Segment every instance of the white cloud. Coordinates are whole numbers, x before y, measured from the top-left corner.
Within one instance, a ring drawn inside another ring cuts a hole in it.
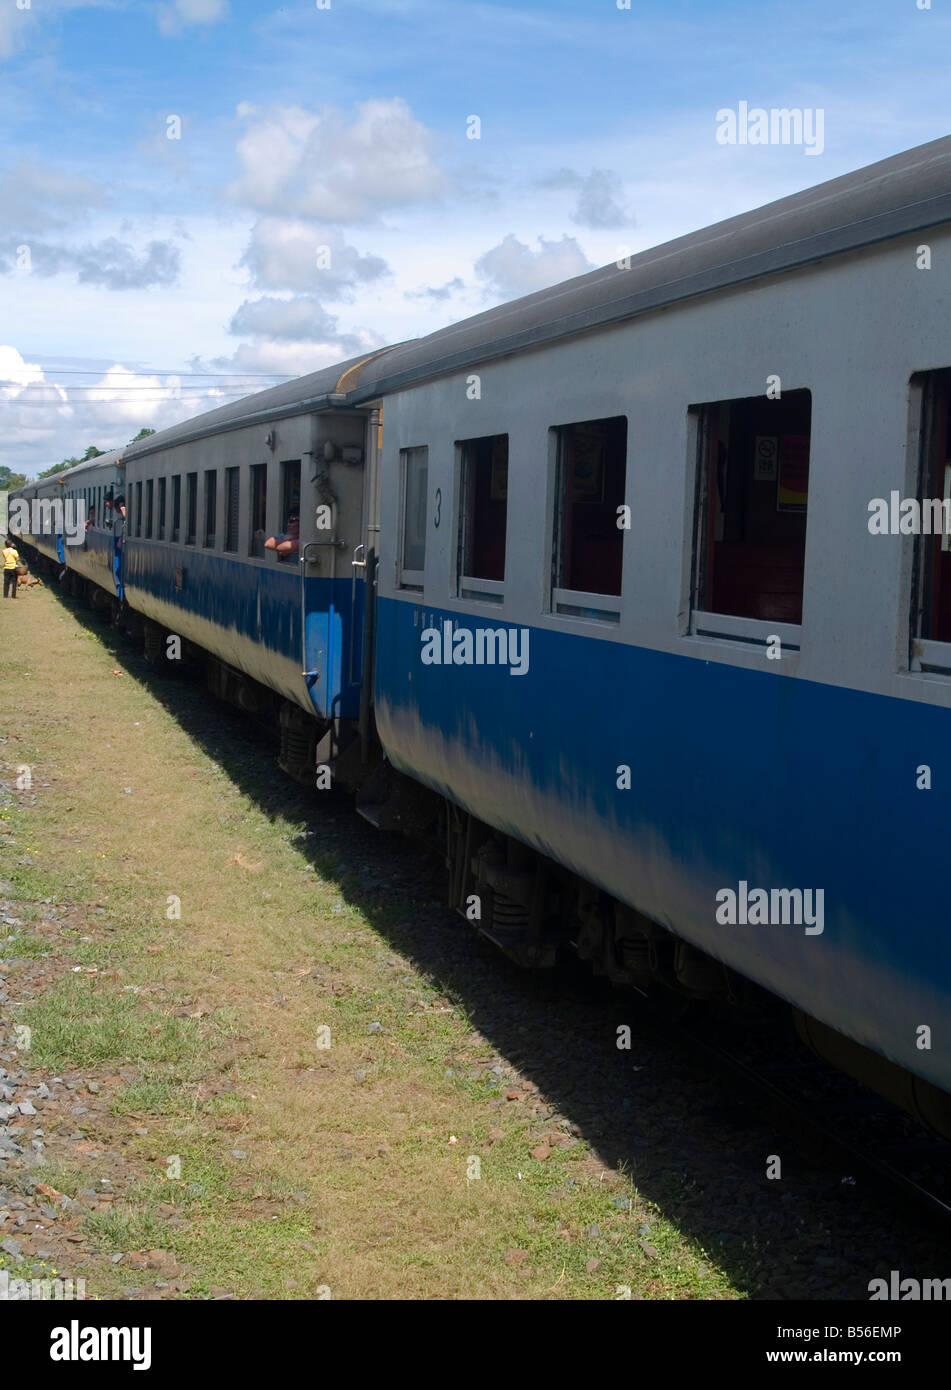
[[[258,289],[315,291],[327,298],[352,298],[353,289],[360,284],[372,281],[387,273],[386,261],[373,255],[361,255],[336,228],[310,225],[300,221],[266,217],[256,223],[241,263],[249,269],[254,286]]]
[[[114,237],[108,237],[100,242],[75,248],[57,246],[43,242],[29,243],[31,273],[44,277],[74,273],[78,281],[115,291],[146,288],[155,285],[167,287],[175,283],[179,275],[180,257],[178,248],[170,241],[151,240],[142,252]],[[0,248],[0,275],[14,269],[16,263],[14,258]]]
[[[582,182],[572,220],[580,225],[596,229],[631,225],[634,220],[620,200],[617,176],[610,171],[593,169]]]
[[[546,288],[594,268],[574,238],[565,235],[558,241],[538,237],[539,249],[535,250],[510,233],[497,245],[482,255],[475,263],[475,271],[486,283],[491,292],[503,299],[515,298]]]
[[[83,393],[82,410],[85,419],[122,434],[125,429],[151,425],[157,416],[163,424],[171,422],[170,416],[176,419],[188,414],[188,409],[179,410],[178,404],[187,392],[179,376],[137,375],[122,365],[116,364],[109,368],[98,381]],[[214,398],[221,393],[208,391],[209,403],[202,408],[211,409],[219,402]]]
[[[228,330],[233,333],[273,342],[333,346],[337,360],[357,354],[367,346],[380,346],[384,340],[371,330],[362,328],[340,333],[336,316],[328,312],[315,296],[303,296],[287,299],[266,296],[252,301],[245,301],[234,315]]]
[[[406,298],[412,300],[419,300],[434,305],[446,302],[467,289],[465,283],[458,275],[441,285],[423,287],[419,289],[406,291]]]
[[[27,363],[16,349],[10,345],[0,345],[0,398],[7,400],[12,399],[27,386],[43,382],[45,376],[39,364]]]
[[[299,340],[319,340],[336,334],[337,318],[328,312],[315,297],[308,296],[286,299],[266,296],[255,300],[245,301],[236,312],[230,324],[230,330],[233,334]]]
[[[28,13],[17,9],[11,4],[6,4],[0,10],[0,58],[10,57],[26,40],[25,22],[29,17]]]
[[[171,3],[160,4],[156,12],[160,31],[164,36],[176,36],[190,26],[212,24],[223,18],[228,12],[227,0],[171,0]]]
[[[217,357],[205,365],[216,371],[256,374],[262,373],[281,373],[289,377],[311,373],[364,352],[370,352],[383,345],[383,340],[369,330],[358,329],[345,340],[331,337],[324,341],[278,341],[263,339],[252,343],[239,345],[233,355]],[[246,394],[260,390],[267,384],[249,375]],[[193,370],[201,370],[202,366],[197,359],[190,364]]]
[[[601,229],[633,225],[634,219],[624,205],[620,178],[614,171],[605,169],[592,169],[586,176],[570,168],[562,168],[538,181],[538,187],[549,189],[577,189],[578,195],[572,219],[577,224],[596,229]]]
[[[143,425],[160,429],[230,400],[230,392],[202,387],[201,399],[176,375],[137,375],[119,363],[99,373],[88,385],[78,386],[71,377],[67,385],[48,379],[40,365],[26,361],[12,345],[0,345],[0,419],[3,427],[4,455],[14,469],[31,476],[64,458],[78,455],[92,442],[102,449],[124,446]]]
[[[31,0],[30,4],[21,9],[17,4],[17,0],[3,0],[0,4],[0,59],[9,57],[23,48],[31,37],[42,32],[41,19],[48,21],[57,13],[73,9],[111,7],[115,0]]]
[[[318,113],[298,107],[275,107],[263,112],[243,102],[237,115],[250,123],[236,146],[243,174],[227,191],[234,200],[267,212],[332,222],[350,222],[370,219],[386,209],[435,199],[445,185],[445,178],[433,160],[431,135],[400,98],[369,101],[357,104],[355,120],[348,124],[341,112],[330,107]]]
[[[88,179],[22,158],[16,166],[0,174],[0,225],[19,235],[27,235],[72,224],[104,201],[103,191]]]

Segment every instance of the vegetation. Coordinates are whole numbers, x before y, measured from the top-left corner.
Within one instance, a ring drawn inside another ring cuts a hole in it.
[[[13,491],[25,485],[26,479],[24,474],[14,472],[7,466],[0,466],[0,491]]]
[[[49,476],[63,471],[79,463],[101,456],[105,451],[93,445],[89,445],[82,457],[72,457],[63,460],[59,463],[51,466],[37,474],[38,478]]]
[[[74,1274],[80,1256],[89,1297],[122,1297],[129,1285],[149,1296],[207,1298],[226,1291],[243,1298],[574,1299],[743,1297],[735,1280],[620,1170],[593,1149],[493,1045],[413,944],[429,913],[444,913],[401,850],[378,845],[371,866],[338,803],[276,783],[271,758],[199,690],[157,679],[115,634],[75,619],[48,589],[27,596],[29,623],[20,623],[21,603],[2,608],[5,680],[0,682],[1,778],[27,763],[33,790],[0,798],[0,856],[15,910],[0,929],[5,988],[16,1002],[14,1020],[33,1031],[25,1088],[63,1079],[41,1113],[45,1189],[69,1196],[69,1246],[58,1246],[54,1229],[41,1234],[61,1270]],[[379,898],[368,896],[366,880],[381,873]]]

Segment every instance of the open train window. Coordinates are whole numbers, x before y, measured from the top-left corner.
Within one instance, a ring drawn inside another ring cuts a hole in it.
[[[197,471],[186,474],[186,527],[185,544],[192,545],[196,544],[197,528],[197,499],[198,477]]]
[[[232,553],[238,550],[239,496],[239,468],[233,467],[225,470],[225,531],[224,550]]]
[[[897,521],[901,531],[915,535],[914,594],[912,669],[951,672],[951,605],[951,368],[918,375],[912,378],[912,404],[917,408],[919,439],[919,461],[916,509],[900,504]],[[883,529],[893,528],[891,498],[889,502],[889,519],[880,523]]]
[[[457,592],[459,596],[501,603],[503,598],[507,509],[508,463],[508,435],[502,434],[461,441],[458,446],[460,453],[460,491]]]
[[[280,530],[285,531],[289,518],[296,512],[299,516],[300,508],[301,480],[301,460],[281,462],[281,505]]]
[[[264,546],[267,535],[266,528],[267,480],[267,464],[251,465],[250,476],[250,531],[248,552],[250,556],[263,558],[265,554]]]
[[[778,400],[759,395],[692,408],[696,428],[698,471],[692,632],[733,637],[758,643],[766,639],[749,620],[800,626],[802,613],[811,429],[811,393],[805,389],[784,392]],[[718,621],[725,618],[742,620],[734,623]]]
[[[619,509],[624,505],[627,449],[627,417],[619,416],[570,424],[555,429],[556,461],[552,603],[552,612],[619,622],[622,569],[623,530],[619,526]]]
[[[164,540],[165,536],[165,528],[167,485],[167,481],[165,477],[158,479],[158,494],[157,527],[156,535],[158,540]]]
[[[400,587],[422,591],[424,585],[426,534],[426,510],[428,487],[428,446],[400,449],[401,509],[400,546],[398,570]]]
[[[170,540],[177,543],[180,538],[181,514],[181,475],[173,475],[172,480],[172,511],[170,527]]]
[[[135,492],[135,537],[142,537],[142,532],[143,509],[142,500],[143,486],[141,481],[136,483]]]
[[[208,548],[215,548],[216,539],[217,470],[206,470],[204,477],[204,532],[203,547]]]
[[[153,535],[154,513],[154,479],[148,479],[146,483],[146,522],[145,533],[146,537],[151,539]]]

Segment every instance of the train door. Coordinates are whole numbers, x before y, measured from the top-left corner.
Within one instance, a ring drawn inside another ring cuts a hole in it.
[[[300,539],[302,670],[312,704],[321,717],[331,720],[356,718],[359,711],[363,632],[363,583],[356,583],[352,555],[360,541],[363,482],[363,417],[338,413],[318,417],[313,455],[304,459],[305,475],[301,481],[302,510]]]

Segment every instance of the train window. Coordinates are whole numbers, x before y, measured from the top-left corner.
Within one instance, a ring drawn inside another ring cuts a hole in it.
[[[623,534],[618,520],[625,496],[627,440],[627,417],[620,416],[565,425],[556,429],[556,468],[552,602],[554,612],[618,622],[620,610]]]
[[[165,527],[167,484],[167,478],[163,477],[158,480],[157,532],[156,530],[157,539],[161,540],[165,540]]]
[[[225,531],[224,550],[232,553],[238,550],[239,496],[239,468],[233,467],[225,469]]]
[[[216,539],[217,470],[206,470],[204,476],[204,501],[205,505],[203,546],[207,548],[215,548]]]
[[[142,504],[142,498],[143,486],[141,481],[136,483],[135,492],[135,537],[141,537],[142,533],[143,507]]]
[[[501,603],[503,596],[507,508],[508,456],[508,436],[503,434],[461,441],[458,446],[461,458],[457,593],[461,597],[471,597]]]
[[[401,499],[402,521],[400,533],[399,582],[402,588],[422,590],[424,582],[426,531],[426,510],[428,486],[428,446],[400,449]]]
[[[146,538],[152,538],[153,534],[154,514],[154,479],[148,479],[146,483],[146,525],[145,532]]]
[[[299,516],[300,506],[301,460],[281,462],[281,504],[280,529],[285,531],[289,517],[296,512]]]
[[[951,369],[919,375],[912,379],[913,397],[919,408],[919,457],[918,506],[911,521],[904,521],[917,538],[916,591],[913,636],[924,642],[951,643]],[[920,649],[913,654],[915,668],[946,670],[951,663],[947,655]],[[907,517],[910,509],[905,502],[901,509]],[[890,520],[881,523],[883,528],[895,524]],[[897,519],[900,527],[904,518],[900,515]]]
[[[694,611],[698,612],[800,625],[802,609],[811,427],[811,392],[796,389],[775,400],[760,396],[710,404],[695,409],[698,447],[698,494],[694,581]]]
[[[170,527],[170,538],[172,542],[178,542],[180,538],[181,512],[181,475],[173,475],[172,480],[172,511]]]
[[[198,477],[197,471],[186,474],[186,505],[185,544],[192,545],[196,544],[197,530],[197,499]]]
[[[250,475],[250,532],[248,554],[254,557],[264,557],[265,553],[264,545],[266,538],[267,464],[251,465]]]

